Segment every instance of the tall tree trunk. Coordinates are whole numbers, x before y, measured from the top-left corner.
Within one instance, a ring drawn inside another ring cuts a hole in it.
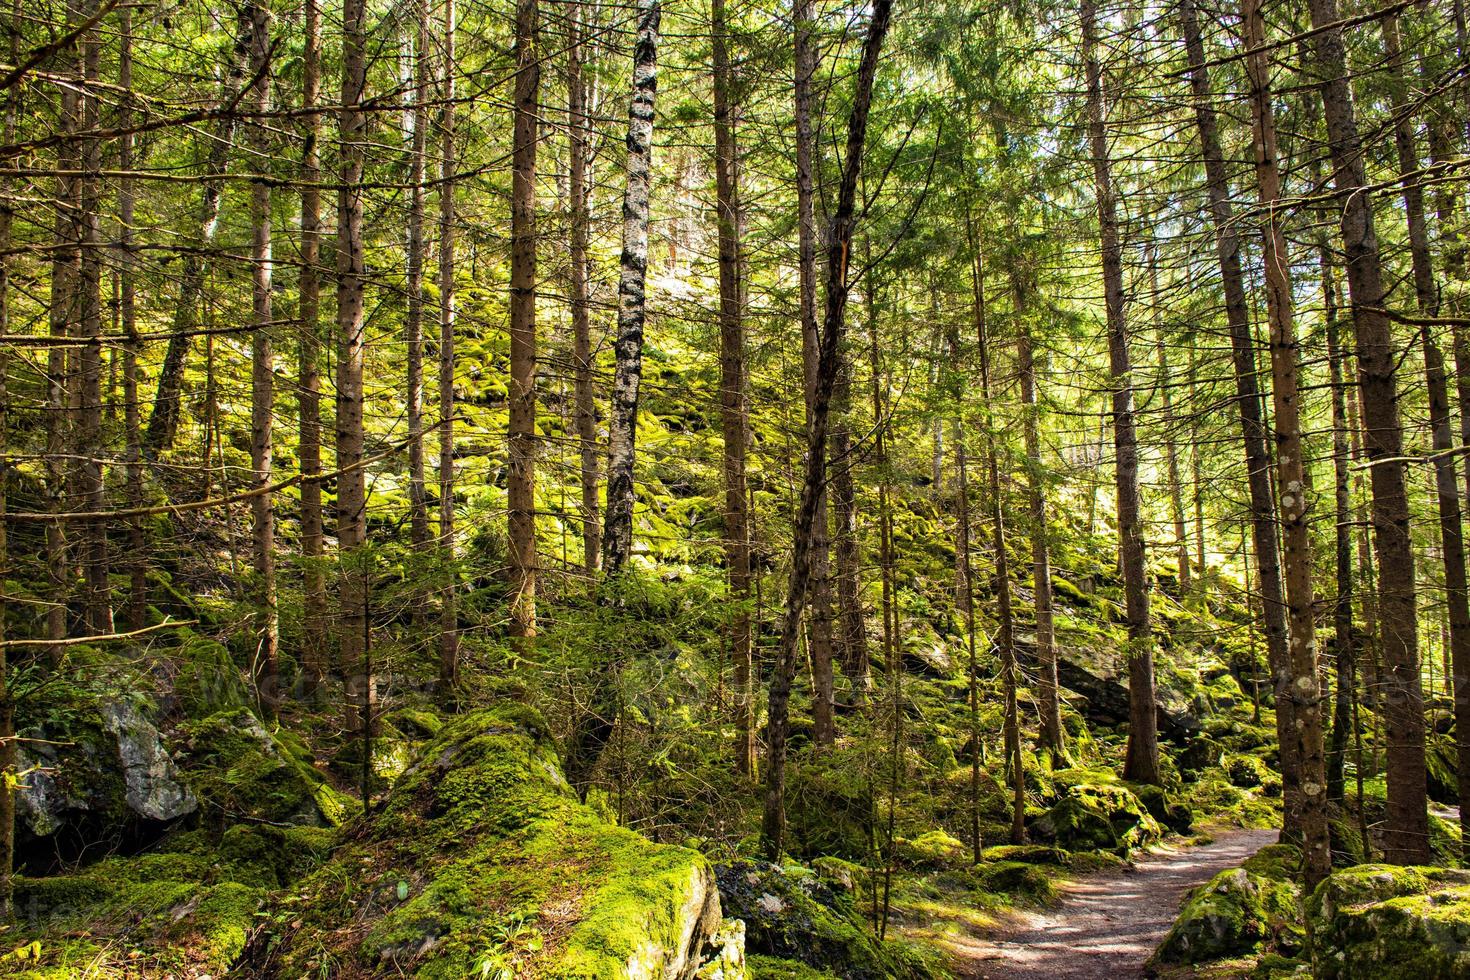
[[[1300,417],[1299,367],[1300,351],[1295,329],[1289,253],[1281,223],[1281,182],[1277,161],[1277,140],[1265,43],[1265,23],[1259,0],[1242,0],[1241,15],[1246,31],[1247,63],[1251,102],[1258,198],[1265,216],[1262,229],[1264,273],[1269,320],[1273,402],[1277,447],[1278,502],[1283,535],[1291,682],[1288,689],[1300,770],[1300,828],[1303,839],[1305,885],[1310,890],[1331,872],[1322,730],[1321,697],[1313,606],[1312,557],[1308,523],[1309,491]],[[1278,713],[1284,701],[1278,688]]]
[[[781,855],[785,821],[785,770],[790,688],[795,670],[799,628],[810,580],[813,529],[825,479],[829,408],[835,382],[848,293],[848,259],[856,216],[857,181],[860,172],[877,60],[891,20],[892,0],[875,0],[856,82],[840,182],[826,240],[827,254],[825,310],[819,349],[816,392],[810,421],[801,501],[794,529],[794,547],[775,672],[769,688],[767,777],[762,826],[762,850],[773,860]]]
[[[730,615],[730,645],[734,668],[736,731],[736,770],[743,778],[754,779],[756,774],[753,661],[750,613],[750,549],[747,506],[746,445],[745,340],[743,322],[742,242],[744,219],[739,191],[739,157],[735,130],[739,114],[728,47],[729,42],[725,0],[711,0],[719,278],[721,351],[720,355],[725,515],[724,549],[732,604]]]
[[[1023,316],[1019,321],[1017,348],[1023,418],[1023,434],[1028,467],[1027,491],[1030,516],[1030,537],[1035,608],[1038,689],[1039,731],[1041,747],[1058,763],[1067,759],[1065,735],[1061,720],[1048,533],[1047,506],[1038,422],[1039,406],[1035,359],[1029,325]],[[1018,296],[1018,308],[1023,300]]]
[[[165,355],[159,374],[151,413],[143,442],[145,455],[152,458],[173,445],[181,415],[181,393],[189,350],[200,323],[200,308],[209,262],[206,254],[215,242],[223,196],[223,184],[239,118],[233,109],[241,97],[247,59],[251,44],[250,4],[241,2],[237,9],[235,43],[224,71],[217,106],[223,110],[209,139],[204,162],[204,177],[190,242],[180,257],[179,292]]]
[[[1336,692],[1333,727],[1327,757],[1327,780],[1329,801],[1340,802],[1344,799],[1344,765],[1350,731],[1355,725],[1354,709],[1357,697],[1356,654],[1352,625],[1353,579],[1352,510],[1348,437],[1343,361],[1339,324],[1337,287],[1329,248],[1324,244],[1320,249],[1327,348],[1330,375],[1333,437],[1335,591],[1333,609]]]
[[[0,917],[12,915],[16,805],[17,753],[14,725],[14,703],[10,684],[11,674],[8,656],[6,623],[8,614],[7,589],[0,589]],[[6,520],[10,471],[10,397],[9,384],[10,352],[5,340],[10,332],[10,283],[13,218],[10,179],[0,177],[0,568],[9,568],[8,524]],[[14,85],[6,91],[3,137],[7,144],[14,142],[22,89]],[[130,10],[121,12],[120,34],[122,39],[121,78],[128,79],[130,72]],[[13,65],[19,62],[20,31],[11,31],[8,45],[9,63]],[[13,0],[10,11],[12,24],[20,24],[22,0]]]
[[[129,510],[140,511],[143,506],[141,431],[141,415],[138,403],[138,360],[140,352],[136,316],[136,260],[133,232],[136,186],[130,175],[134,165],[134,136],[128,131],[133,125],[132,62],[132,10],[119,10],[119,127],[126,132],[119,138],[118,169],[123,174],[118,181],[118,314],[123,341],[123,383],[126,499]],[[146,621],[148,606],[148,544],[141,515],[128,517],[128,569],[130,582],[126,621],[129,630],[143,629]]]
[[[76,478],[80,508],[94,513],[106,510],[105,487],[102,466],[102,276],[103,254],[101,230],[102,141],[91,137],[81,140],[78,223],[80,252],[78,264],[78,322],[80,338],[85,341],[78,351],[77,391]],[[84,617],[88,632],[99,636],[113,632],[106,520],[88,519],[80,526],[82,568],[84,580]],[[84,132],[100,128],[99,96],[101,37],[96,28],[83,33],[80,44],[83,85],[81,124]],[[78,16],[86,22],[98,14],[98,0],[82,0]]]
[[[646,314],[645,291],[647,269],[650,174],[657,74],[657,49],[662,0],[637,0],[637,29],[633,57],[633,87],[629,113],[627,180],[623,206],[623,243],[620,266],[614,377],[609,424],[609,453],[603,559],[604,572],[611,577],[623,572],[631,554],[635,494],[634,471],[636,447],[636,428]]]
[[[79,143],[73,134],[82,126],[80,96],[80,65],[68,54],[69,61],[77,76],[60,85],[58,131],[62,138],[57,144],[55,193],[54,248],[51,262],[48,319],[50,335],[57,341],[48,350],[46,368],[47,394],[45,410],[45,470],[44,491],[47,511],[55,517],[46,526],[46,555],[49,601],[46,618],[48,640],[62,640],[68,633],[68,603],[71,592],[67,534],[61,515],[66,500],[66,459],[69,415],[67,347],[63,338],[79,334],[80,252],[80,182],[76,175],[81,165]],[[53,647],[49,652],[53,664],[59,660],[61,647]],[[69,22],[80,16],[75,6],[68,6]]]
[[[962,420],[957,420],[954,425],[953,444],[955,455],[958,532],[956,541],[957,555],[957,596],[965,622],[967,658],[967,704],[971,725],[971,776],[968,821],[972,861],[978,865],[983,858],[983,843],[979,786],[979,729],[978,654],[971,545],[971,518],[969,504],[968,462]],[[951,346],[951,363],[958,364],[957,336]]]
[[[799,313],[802,332],[803,372],[807,425],[810,429],[815,409],[820,338],[818,334],[815,187],[815,143],[812,120],[812,84],[817,68],[817,54],[812,38],[816,18],[815,0],[799,0],[793,12],[795,155],[798,237]],[[825,485],[820,490],[812,533],[808,647],[813,675],[813,740],[819,746],[831,745],[835,736],[831,585]]]
[[[540,70],[537,49],[538,0],[517,0],[515,30],[516,71],[512,169],[510,318],[510,387],[508,433],[508,536],[510,563],[510,632],[513,637],[526,640],[536,636],[537,547],[535,521],[535,479],[537,386],[536,375],[537,342],[535,300],[536,276],[536,201],[535,192],[539,82]]]
[[[1147,246],[1147,265],[1152,299],[1150,304],[1153,314],[1156,336],[1161,404],[1167,479],[1172,521],[1174,526],[1178,592],[1182,599],[1191,592],[1190,558],[1182,489],[1177,436],[1178,418],[1174,407],[1172,390],[1173,382],[1168,355],[1168,344],[1162,316],[1162,300],[1158,272],[1158,245],[1150,239]]]
[[[1409,94],[1409,79],[1401,44],[1398,15],[1394,11],[1383,18],[1384,39],[1394,83],[1396,107],[1394,133],[1408,227],[1412,276],[1418,308],[1424,319],[1420,328],[1428,398],[1432,447],[1435,455],[1434,481],[1445,584],[1450,663],[1457,682],[1453,685],[1459,778],[1458,794],[1461,804],[1470,810],[1470,681],[1457,680],[1470,678],[1470,601],[1467,597],[1467,571],[1460,496],[1454,454],[1454,438],[1445,360],[1429,321],[1440,316],[1440,301],[1434,274]],[[1454,264],[1456,243],[1446,242],[1447,263]],[[1432,119],[1428,122],[1432,132],[1437,125]]]
[[[1024,844],[1024,773],[1018,703],[1018,668],[1016,660],[1014,619],[999,462],[1000,453],[991,398],[990,343],[985,303],[983,254],[978,236],[972,236],[975,253],[971,271],[974,302],[973,311],[977,336],[984,415],[985,456],[987,475],[993,561],[993,589],[997,602],[997,624],[996,643],[1000,655],[1003,698],[1003,747],[1012,793],[1010,844]]]
[[[254,667],[258,700],[265,715],[274,716],[279,706],[278,621],[275,544],[275,515],[272,496],[266,489],[273,480],[274,364],[273,342],[271,188],[268,180],[261,179],[250,184],[250,216],[252,231],[252,393],[251,412],[252,508],[255,582],[254,589],[256,644]],[[249,63],[254,85],[247,98],[251,110],[264,116],[269,107],[271,75],[270,13],[262,0],[250,2],[251,36]],[[250,141],[257,156],[256,166],[264,170],[272,156],[270,136],[263,123],[258,122],[250,128]]]
[[[348,730],[369,730],[375,699],[375,682],[369,664],[366,609],[368,582],[363,550],[366,541],[364,453],[365,259],[363,240],[363,174],[367,119],[365,113],[367,20],[366,0],[344,0],[341,93],[338,114],[339,146],[339,182],[337,209],[337,403],[336,436],[338,469],[337,534],[341,561],[339,666],[347,680]]]
[[[1100,233],[1112,383],[1117,509],[1129,639],[1128,661],[1130,726],[1123,776],[1132,781],[1156,784],[1160,783],[1153,661],[1153,644],[1139,491],[1138,454],[1128,330],[1125,317],[1121,251],[1105,121],[1102,73],[1096,50],[1096,9],[1094,0],[1082,0],[1083,55],[1087,82],[1088,129],[1093,160]]]
[[[1321,89],[1336,187],[1342,206],[1341,224],[1359,360],[1359,383],[1366,434],[1365,445],[1371,468],[1374,537],[1378,569],[1378,605],[1384,666],[1382,692],[1388,727],[1388,805],[1384,837],[1385,859],[1392,863],[1423,864],[1429,859],[1423,707],[1416,629],[1415,575],[1403,462],[1393,461],[1402,455],[1402,434],[1398,411],[1397,357],[1389,319],[1383,310],[1387,296],[1358,129],[1336,0],[1309,0],[1317,59],[1324,81]]]
[[[424,272],[426,253],[426,155],[429,118],[429,29],[427,0],[413,0],[413,64],[409,175],[409,196],[405,334],[406,374],[405,409],[408,445],[408,481],[410,545],[416,556],[426,556],[431,546],[427,501],[424,431]],[[424,620],[424,595],[413,595],[411,613],[416,623]]]
[[[834,385],[831,443],[831,491],[837,611],[836,655],[849,682],[853,706],[865,705],[871,683],[862,597],[861,572],[862,557],[857,525],[858,507],[853,475],[853,449],[850,424],[851,408],[852,367],[849,353],[839,350],[838,379]]]
[[[599,507],[599,460],[593,380],[593,358],[589,309],[589,258],[590,192],[588,171],[591,165],[591,123],[587,105],[588,91],[583,69],[587,31],[585,6],[579,2],[573,7],[571,27],[573,34],[568,47],[568,108],[570,139],[570,303],[574,342],[575,375],[574,380],[576,426],[581,455],[580,482],[584,573],[593,576],[600,566],[601,531]]]
[[[439,300],[438,391],[440,419],[438,457],[439,497],[439,543],[446,574],[440,604],[439,681],[443,699],[452,703],[459,681],[459,644],[454,506],[455,496],[454,431],[455,317],[456,309],[454,271],[455,261],[457,150],[455,123],[456,55],[456,0],[444,0],[442,48],[443,68],[440,90],[443,106],[441,119],[438,288]]]
[[[305,0],[303,14],[304,46],[302,68],[303,139],[299,300],[299,354],[297,388],[299,438],[298,459],[303,480],[300,487],[300,544],[303,568],[303,642],[301,656],[305,694],[314,695],[329,668],[327,626],[328,607],[324,561],[322,490],[320,481],[322,440],[320,376],[321,336],[320,311],[322,225],[320,183],[322,174],[319,145],[321,122],[318,110],[321,79],[321,29],[322,13],[319,0]]]
[[[1241,266],[1240,234],[1231,203],[1226,166],[1219,138],[1217,117],[1194,0],[1180,0],[1179,9],[1189,65],[1189,74],[1221,276],[1234,365],[1236,395],[1246,462],[1254,553],[1263,608],[1262,625],[1277,697],[1276,723],[1283,783],[1283,835],[1297,835],[1300,779],[1287,683],[1289,674],[1286,618],[1270,467],[1261,395],[1258,385],[1255,346]]]

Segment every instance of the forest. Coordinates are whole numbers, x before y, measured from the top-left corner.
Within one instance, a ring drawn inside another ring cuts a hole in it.
[[[1470,496],[1470,32],[1463,0],[621,0],[8,0],[0,79],[0,977],[180,980],[412,977],[428,980],[962,980],[966,978],[1470,978],[1470,862],[1459,820],[1470,799],[1470,607],[1464,527]]]

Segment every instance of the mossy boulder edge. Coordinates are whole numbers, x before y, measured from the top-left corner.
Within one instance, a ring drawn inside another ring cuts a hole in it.
[[[435,980],[504,973],[521,977],[591,980],[686,980],[695,976],[744,980],[743,947],[739,926],[724,923],[712,870],[702,855],[685,848],[655,844],[631,831],[610,824],[576,799],[560,770],[555,748],[539,715],[513,705],[475,711],[451,722],[428,744],[372,817],[352,829],[332,860],[301,883],[283,905],[277,927],[258,937],[250,954],[262,977],[294,977],[342,968]]]
[[[1309,899],[1307,911],[1312,923],[1314,974],[1322,980],[1444,980],[1470,975],[1470,871],[1432,867],[1404,867],[1369,863],[1339,871],[1320,884]]]

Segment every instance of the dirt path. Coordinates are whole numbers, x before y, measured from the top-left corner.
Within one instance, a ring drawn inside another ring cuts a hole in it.
[[[1138,859],[1133,868],[1095,874],[1066,886],[1061,904],[1043,912],[1018,914],[983,936],[955,937],[949,941],[956,955],[956,976],[973,980],[1118,980],[1145,977],[1144,964],[1170,928],[1185,893],[1224,869],[1238,864],[1278,836],[1275,830],[1234,830],[1221,832],[1213,843],[1201,846],[1168,845]]]

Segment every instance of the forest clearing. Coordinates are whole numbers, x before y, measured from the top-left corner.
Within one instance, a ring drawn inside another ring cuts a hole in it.
[[[628,0],[0,0],[0,912],[0,978],[108,980],[1030,980],[1038,978],[1470,979],[1470,867],[1459,816],[1470,802],[1470,603],[1464,530],[1470,483],[1470,36],[1464,0],[936,0]]]

